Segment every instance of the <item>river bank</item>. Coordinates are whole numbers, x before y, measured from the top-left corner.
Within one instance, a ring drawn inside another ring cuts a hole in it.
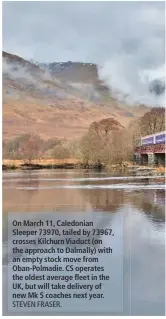
[[[37,159],[29,161],[22,160],[18,160],[4,159],[2,162],[2,168],[3,170],[20,169],[22,170],[27,169],[47,169],[64,168],[68,169],[70,168],[74,168],[79,164],[78,160],[74,159],[59,160],[53,159]]]
[[[80,161],[76,159],[68,159],[64,160],[52,159],[37,159],[29,161],[21,160],[14,160],[4,159],[2,162],[2,169],[5,170],[17,170],[15,169],[24,170],[31,169],[29,170],[38,169],[73,169],[77,168],[82,169],[89,169],[106,170],[109,172],[124,172],[128,174],[137,175],[161,175],[165,175],[165,167],[161,167],[141,166],[135,165],[131,162],[119,164],[114,164],[107,166],[109,167],[104,167],[101,163],[100,165],[94,164],[86,164],[86,165]]]

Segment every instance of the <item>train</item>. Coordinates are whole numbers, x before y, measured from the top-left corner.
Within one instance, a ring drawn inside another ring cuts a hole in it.
[[[145,146],[157,144],[165,144],[166,136],[166,131],[161,132],[157,133],[142,137],[136,141],[136,146]]]

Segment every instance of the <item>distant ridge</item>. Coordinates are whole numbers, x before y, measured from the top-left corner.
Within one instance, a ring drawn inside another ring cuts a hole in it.
[[[93,122],[97,122],[103,119],[111,118],[115,118],[121,125],[125,127],[131,122],[132,118],[136,119],[144,114],[148,109],[146,106],[134,107],[118,101],[112,97],[107,87],[99,80],[96,65],[91,63],[71,62],[71,61],[59,63],[44,64],[45,67],[34,61],[28,61],[16,55],[2,51],[3,63],[3,139],[10,139],[25,133],[31,133],[39,135],[42,139],[57,138],[62,138],[71,139],[83,136]]]

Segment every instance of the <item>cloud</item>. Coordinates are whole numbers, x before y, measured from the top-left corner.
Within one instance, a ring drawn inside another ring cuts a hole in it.
[[[165,34],[164,22],[165,20],[164,2],[98,2],[3,2],[3,49],[7,51],[21,56],[27,59],[34,59],[41,62],[66,61],[73,61],[92,62],[97,64],[99,69],[99,76],[107,83],[114,93],[121,97],[128,96],[131,102],[138,102],[154,105],[164,105],[164,95],[157,97],[149,93],[149,79],[158,77],[159,70],[164,70],[165,58],[164,42]]]

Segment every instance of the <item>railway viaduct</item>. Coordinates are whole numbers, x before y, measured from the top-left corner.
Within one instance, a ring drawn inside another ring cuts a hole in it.
[[[142,137],[138,140],[137,141],[136,146],[134,150],[134,162],[140,165],[159,165],[164,166],[165,164],[165,146],[166,132],[160,132],[158,133]]]

